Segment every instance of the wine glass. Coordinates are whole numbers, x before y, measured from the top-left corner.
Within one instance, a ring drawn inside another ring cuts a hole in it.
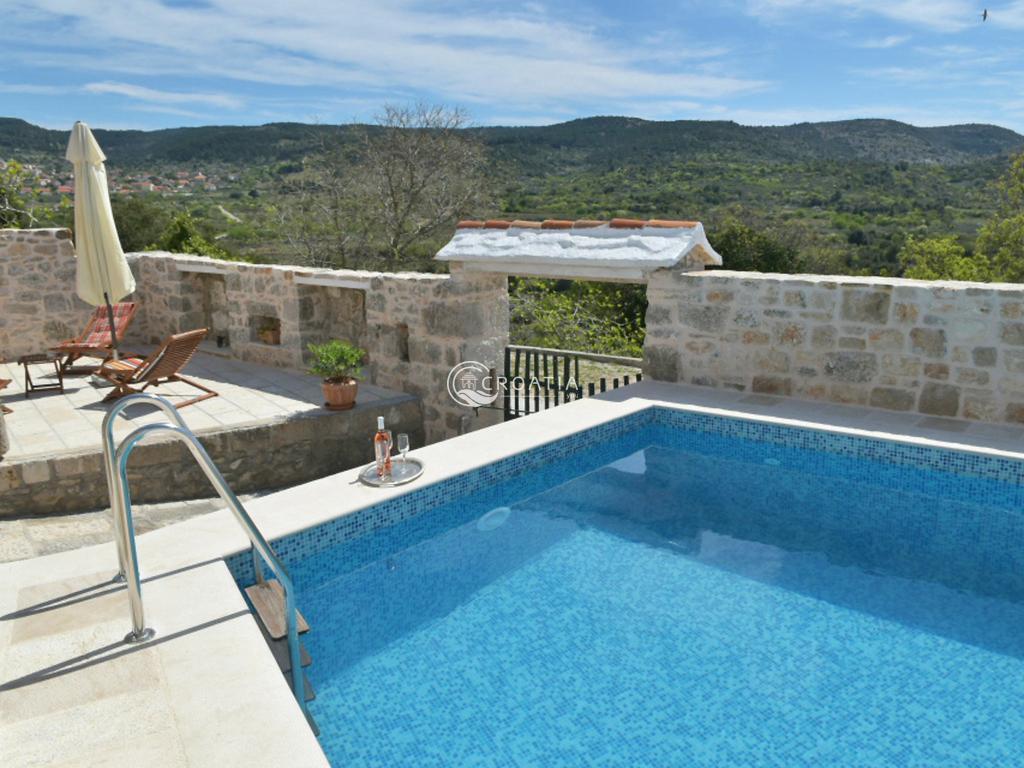
[[[410,448],[409,435],[405,433],[400,433],[398,436],[398,449],[401,454],[403,466],[407,460],[406,456]]]

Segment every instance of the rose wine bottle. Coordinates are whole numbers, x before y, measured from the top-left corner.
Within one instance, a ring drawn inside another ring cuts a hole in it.
[[[384,416],[378,417],[378,430],[374,437],[374,446],[377,474],[378,478],[385,480],[390,480],[392,473],[391,448],[391,441],[390,436],[385,427]]]

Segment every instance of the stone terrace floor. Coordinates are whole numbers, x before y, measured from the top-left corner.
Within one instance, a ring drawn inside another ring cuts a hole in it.
[[[112,553],[114,537],[112,511],[108,508],[98,511],[70,514],[36,515],[20,517],[0,517],[0,563],[16,561],[75,549],[96,544],[110,543]],[[216,497],[158,504],[133,504],[133,523],[138,535],[198,516],[210,513],[223,508],[223,502]],[[256,494],[238,495],[243,504],[254,498]]]
[[[186,407],[181,412],[190,428],[198,432],[227,429],[276,420],[323,407],[319,380],[309,374],[243,362],[201,350],[188,365],[184,373],[219,392],[220,396]],[[110,389],[94,385],[90,376],[65,377],[65,394],[54,391],[38,392],[25,399],[21,365],[0,363],[0,378],[13,379],[12,384],[0,393],[0,400],[14,411],[4,417],[11,445],[3,460],[16,460],[101,448],[101,422],[109,406],[100,401]],[[10,517],[0,517],[0,563],[111,541],[113,536],[109,509],[76,514]],[[222,508],[219,498],[133,505],[137,529],[140,533]],[[115,432],[119,437],[141,424],[163,418],[157,410],[129,408]],[[178,403],[198,393],[186,384],[178,383],[148,389]],[[359,389],[359,402],[367,403],[394,396],[394,392],[362,382]],[[41,384],[54,380],[52,366],[33,366],[33,380]]]
[[[181,411],[189,427],[197,432],[238,427],[275,420],[322,407],[323,401],[319,379],[305,373],[247,363],[200,350],[186,368],[184,374],[219,392],[219,396],[187,407]],[[65,376],[65,394],[54,391],[38,392],[25,399],[23,368],[13,362],[0,365],[0,378],[13,379],[11,385],[0,393],[0,400],[15,411],[5,417],[11,446],[4,459],[12,460],[99,448],[101,444],[101,423],[110,405],[101,402],[110,389],[94,384],[91,376]],[[128,418],[118,425],[117,434],[125,434],[140,424],[162,420],[162,413],[148,408],[126,410]],[[184,383],[174,383],[146,390],[179,403],[201,393]],[[368,403],[396,394],[364,382],[359,385],[359,402]],[[48,383],[55,380],[52,366],[37,365],[32,368],[33,382]]]

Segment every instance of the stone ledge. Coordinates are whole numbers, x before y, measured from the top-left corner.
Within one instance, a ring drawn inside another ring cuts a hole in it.
[[[731,284],[738,279],[756,282],[785,282],[787,288],[812,287],[878,287],[887,286],[895,288],[902,287],[940,289],[957,292],[971,292],[974,296],[980,291],[984,293],[1009,292],[1024,296],[1024,287],[1014,283],[993,283],[929,280],[873,276],[768,273],[713,269],[703,271],[679,273],[679,278],[683,280],[706,280],[724,277]]]
[[[201,441],[235,493],[249,493],[305,482],[370,462],[372,458],[371,440],[378,415],[384,415],[393,432],[407,432],[415,446],[425,443],[421,399],[405,395],[358,405],[350,411],[339,413],[318,410],[278,420],[198,433]],[[32,457],[0,463],[0,517],[79,512],[105,507],[110,503],[99,448],[47,457]],[[211,486],[183,444],[164,439],[141,445],[133,453],[128,473],[134,502],[160,502],[209,497]]]

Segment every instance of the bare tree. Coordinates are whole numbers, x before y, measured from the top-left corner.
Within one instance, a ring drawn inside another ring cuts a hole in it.
[[[304,163],[305,169],[297,178],[286,185],[287,198],[278,211],[280,223],[290,245],[301,263],[315,267],[349,267],[364,238],[359,197],[355,190],[356,185],[350,148],[322,131],[317,134],[318,152]]]
[[[395,269],[408,259],[412,248],[429,241],[461,217],[483,210],[490,200],[486,150],[481,142],[466,132],[468,117],[461,109],[420,104],[408,107],[386,106],[374,125],[361,126],[350,132],[319,131],[319,150],[305,160],[304,170],[290,186],[288,201],[281,209],[281,223],[300,261],[315,266],[356,266],[358,262],[383,257],[387,269]]]
[[[466,133],[468,118],[462,109],[419,104],[411,107],[387,106],[377,120],[377,125],[363,129],[359,162],[360,178],[367,219],[371,224],[367,234],[385,256],[389,269],[397,266],[413,245],[433,236],[459,218],[483,209],[489,200],[486,151],[482,143]]]

